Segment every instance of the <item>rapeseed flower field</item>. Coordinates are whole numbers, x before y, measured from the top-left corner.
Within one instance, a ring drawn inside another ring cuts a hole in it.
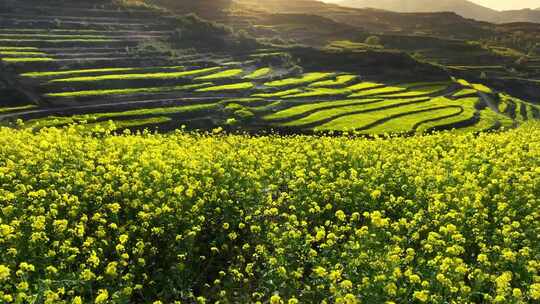
[[[88,133],[84,127],[74,126],[63,129],[47,128],[37,131],[0,128],[0,303],[387,303],[540,303],[540,127],[530,123],[506,132],[473,134],[444,133],[406,138],[364,139],[351,137],[261,136],[189,133],[178,131],[172,134]]]

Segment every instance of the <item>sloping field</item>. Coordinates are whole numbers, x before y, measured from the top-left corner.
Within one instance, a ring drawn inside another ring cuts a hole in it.
[[[282,66],[268,64],[269,58],[283,56],[282,50],[264,49],[257,53],[231,56],[226,54],[180,50],[180,55],[173,56],[157,48],[149,52],[140,50],[141,45],[147,46],[166,41],[175,28],[166,15],[155,18],[148,18],[162,13],[141,9],[129,12],[110,5],[97,6],[80,4],[56,10],[53,6],[40,5],[38,9],[22,3],[11,12],[2,14],[0,34],[0,58],[7,69],[15,72],[22,88],[32,88],[32,96],[39,96],[39,101],[28,108],[28,100],[17,101],[16,106],[0,107],[0,121],[9,125],[20,118],[29,121],[27,127],[61,126],[84,121],[101,127],[110,119],[118,121],[118,128],[143,128],[147,125],[165,131],[181,127],[210,129],[219,126],[249,130],[273,129],[286,132],[302,132],[354,130],[362,134],[405,133],[457,128],[475,131],[509,126],[538,117],[538,106],[510,97],[506,98],[510,107],[497,112],[497,93],[482,84],[471,84],[465,80],[409,83],[363,79],[360,70],[358,74],[335,71],[301,71]]]

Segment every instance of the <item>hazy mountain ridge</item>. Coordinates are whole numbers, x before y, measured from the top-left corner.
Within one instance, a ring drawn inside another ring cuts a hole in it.
[[[345,24],[352,25],[372,33],[387,33],[411,35],[426,35],[449,38],[464,39],[468,40],[487,39],[498,36],[501,32],[511,32],[511,28],[506,29],[507,25],[502,23],[497,24],[465,18],[453,12],[434,12],[412,13],[402,13],[377,9],[365,9],[353,8],[312,0],[234,0],[237,4],[245,7],[261,9],[273,13],[298,13],[323,16]],[[536,33],[540,23],[528,23],[524,26]]]
[[[531,22],[540,23],[540,8],[534,9],[525,9],[519,10],[499,11],[479,5],[467,0],[441,0],[436,2],[429,0],[344,0],[338,3],[339,5],[357,8],[373,8],[399,12],[430,12],[451,11],[467,18],[497,23],[524,22]]]
[[[520,10],[516,10],[502,11],[497,14],[494,19],[490,20],[491,22],[498,23],[522,22],[529,22],[540,23],[540,9],[524,9]]]

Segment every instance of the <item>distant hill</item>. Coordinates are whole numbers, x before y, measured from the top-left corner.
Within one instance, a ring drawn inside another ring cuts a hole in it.
[[[535,10],[529,9],[505,11],[498,11],[474,3],[466,0],[441,0],[437,1],[427,0],[344,0],[338,3],[343,6],[358,8],[372,8],[405,13],[418,12],[444,12],[442,11],[454,12],[464,17],[484,21],[498,23],[521,22],[533,22],[540,23],[540,8]]]
[[[522,22],[529,22],[540,23],[540,9],[524,9],[520,10],[516,10],[502,11],[497,14],[493,19],[489,20],[490,22],[499,23]]]
[[[471,40],[486,39],[497,35],[494,31],[494,25],[487,23],[465,18],[453,12],[401,13],[383,10],[369,9],[359,9],[336,5],[313,0],[235,0],[235,2],[249,8],[255,8],[273,13],[297,13],[323,16],[345,24],[351,25],[373,33],[385,33],[413,35],[427,35],[441,37]]]
[[[404,12],[408,13],[415,12],[454,12],[462,16],[479,20],[491,20],[498,12],[492,9],[464,0],[441,0],[437,1],[427,0],[345,0],[339,3],[340,5],[358,8],[374,8],[398,12]]]
[[[177,13],[195,13],[198,15],[208,19],[214,19],[219,18],[223,15],[223,11],[229,8],[233,2],[233,0],[198,0],[194,1],[176,0],[145,0],[146,3],[159,6],[164,7]]]

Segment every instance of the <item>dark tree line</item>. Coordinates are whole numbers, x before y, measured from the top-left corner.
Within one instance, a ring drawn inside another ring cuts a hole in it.
[[[258,44],[257,40],[252,37],[242,30],[236,32],[230,27],[203,19],[194,14],[187,15],[176,18],[176,29],[171,41],[175,46],[182,47],[190,47],[217,50],[227,50],[248,51],[257,48]]]

